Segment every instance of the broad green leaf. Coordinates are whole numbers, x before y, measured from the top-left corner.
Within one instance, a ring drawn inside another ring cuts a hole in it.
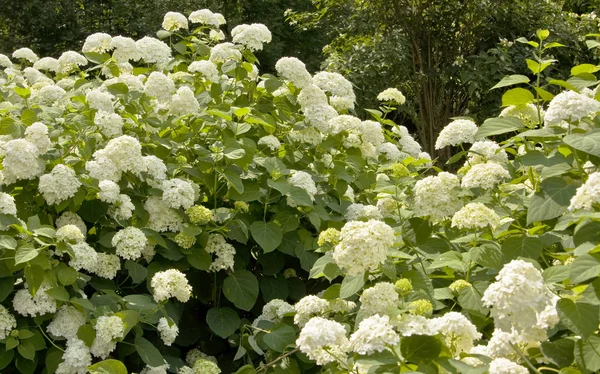
[[[14,355],[14,350],[9,350],[5,349],[5,347],[0,346],[0,370],[5,368],[6,367],[13,361]],[[60,352],[61,354],[61,358],[62,356],[62,352]]]
[[[241,194],[244,193],[244,185],[240,177],[240,175],[238,171],[237,172],[235,168],[232,167],[228,167],[230,168],[225,169],[223,173],[223,175],[226,179],[233,187],[237,192]]]
[[[413,335],[411,336],[402,338],[400,350],[403,358],[410,362],[417,363],[430,361],[438,358],[442,350],[442,346],[439,340],[432,336]]]
[[[148,366],[155,367],[159,366],[164,365],[164,360],[159,350],[149,341],[141,336],[136,336],[134,343],[136,351],[140,357]]]
[[[570,203],[570,199],[575,195],[576,190],[576,186],[568,184],[564,179],[557,177],[552,177],[544,180],[541,184],[542,193],[537,193],[530,199],[527,217],[527,223],[528,225],[538,221],[543,221],[555,218],[566,212]]]
[[[509,86],[522,83],[529,83],[530,79],[526,76],[522,75],[509,75],[511,76],[506,76],[499,82],[493,87],[492,86],[491,90],[498,88]]]
[[[35,356],[35,349],[34,344],[27,340],[21,340],[20,344],[17,346],[17,350],[20,355],[25,358],[29,360],[33,360]]]
[[[47,294],[56,300],[61,301],[65,301],[65,302],[70,300],[70,298],[69,294],[65,288],[61,287],[55,287],[45,291],[46,293]]]
[[[270,332],[264,335],[263,340],[267,346],[277,352],[283,352],[288,345],[294,345],[296,338],[296,330],[292,326],[283,323],[279,323],[271,328]]]
[[[569,135],[564,138],[564,142],[573,148],[580,151],[596,156],[600,157],[600,130],[596,130],[583,134],[575,134]]]
[[[600,306],[579,302],[575,302],[569,299],[560,299],[557,304],[557,310],[561,321],[565,326],[578,335],[586,338],[593,334],[597,329],[600,322]]]
[[[195,268],[201,270],[208,271],[212,262],[212,256],[208,253],[207,253],[205,249],[197,248],[192,248],[192,254],[187,255],[187,259],[190,264]]]
[[[520,130],[526,128],[522,120],[516,117],[499,117],[497,118],[491,118],[486,120],[479,128],[475,136],[478,140],[490,136],[503,134]]]
[[[511,236],[504,241],[501,246],[504,257],[504,262],[506,263],[519,257],[524,257],[536,260],[541,254],[543,247],[543,243],[539,238],[526,236]]]
[[[299,187],[292,187],[289,192],[289,197],[297,204],[303,206],[312,206],[313,202],[309,194],[303,189]]]
[[[11,276],[7,277],[0,278],[0,302],[4,301],[12,292],[14,288],[14,278]]]
[[[574,359],[574,355],[575,341],[568,339],[559,339],[553,342],[547,341],[543,342],[540,347],[542,352],[546,358],[559,367],[566,367],[570,366]]]
[[[544,40],[548,38],[550,34],[549,30],[543,29],[542,30],[538,30],[536,33],[536,35],[539,39],[543,41]]]
[[[260,280],[260,288],[263,299],[266,302],[276,299],[286,300],[289,295],[289,287],[285,278],[281,274],[277,277],[273,277],[269,276],[265,277]]]
[[[363,273],[358,275],[346,276],[343,280],[341,285],[340,294],[340,298],[344,299],[350,297],[354,295],[361,290],[365,283],[365,278]]]
[[[600,276],[600,254],[585,254],[575,258],[570,267],[570,280],[572,284],[576,284],[584,282],[588,280]]]
[[[600,337],[593,335],[588,338],[576,341],[574,354],[575,356],[575,360],[581,368],[587,370],[591,372],[598,372],[600,369]]]
[[[240,323],[240,319],[237,313],[233,309],[225,307],[226,308],[213,308],[208,311],[206,317],[206,321],[209,327],[214,333],[222,338],[226,338],[235,332],[238,328]]]
[[[274,250],[281,244],[282,238],[282,233],[281,228],[277,224],[273,222],[269,222],[255,221],[250,227],[250,231],[254,240],[261,246],[265,253],[270,252]]]
[[[17,246],[17,241],[13,238],[9,236],[5,235],[1,235],[0,238],[0,248],[5,249],[15,249]]]
[[[600,67],[596,65],[590,64],[581,64],[571,68],[571,74],[572,76],[577,75],[584,73],[594,73],[600,70]]]
[[[147,274],[147,269],[142,265],[136,262],[129,260],[125,261],[125,267],[128,271],[128,273],[132,280],[134,284],[138,284],[142,282],[146,278]]]
[[[256,370],[254,369],[253,365],[245,365],[243,366],[234,373],[236,374],[256,374]]]
[[[465,287],[460,289],[457,301],[463,309],[475,311],[484,315],[488,315],[489,309],[484,306],[482,299],[485,289],[490,285],[486,282],[477,282],[469,287]]]
[[[522,88],[515,88],[507,91],[502,97],[502,106],[521,105],[532,103],[535,99],[533,94],[529,90]]]
[[[323,276],[324,276],[324,272],[327,265],[333,263],[335,263],[332,256],[332,252],[327,252],[326,254],[322,256],[315,262],[310,271],[309,279],[310,278],[319,278]]]
[[[30,261],[37,257],[39,254],[39,250],[33,247],[29,244],[25,244],[17,249],[15,256],[15,265],[16,265]]]
[[[554,62],[557,60],[544,60],[540,62],[535,61],[530,59],[526,59],[526,62],[528,67],[532,73],[536,75],[540,73],[544,70]]]
[[[255,275],[246,270],[238,270],[226,278],[223,284],[223,292],[226,298],[234,304],[238,308],[248,311],[255,305],[259,292],[259,285]]]
[[[128,374],[127,369],[125,365],[120,361],[112,359],[108,359],[97,363],[87,368],[91,374]]]

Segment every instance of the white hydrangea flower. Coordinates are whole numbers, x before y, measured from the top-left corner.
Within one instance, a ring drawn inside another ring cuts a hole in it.
[[[90,350],[93,356],[105,359],[116,347],[116,339],[122,339],[124,334],[124,324],[121,318],[114,316],[102,316],[97,319],[95,327],[96,332],[96,336]]]
[[[394,198],[388,197],[378,199],[376,206],[380,213],[382,217],[387,218],[398,218],[400,210],[402,203]]]
[[[186,86],[181,86],[177,91],[172,97],[170,105],[170,112],[174,115],[179,116],[191,114],[195,114],[199,112],[200,106],[193,92],[190,88]]]
[[[305,119],[307,123],[321,132],[328,135],[331,131],[330,121],[339,116],[338,115],[337,111],[331,106],[327,104],[322,104],[309,107],[304,110]]]
[[[149,198],[144,205],[144,209],[148,212],[150,217],[148,223],[148,227],[156,231],[161,232],[169,231],[174,232],[178,232],[182,230],[183,226],[183,219],[176,210],[173,209],[160,198],[154,196]]]
[[[4,175],[4,185],[8,185],[20,180],[27,180],[34,179],[41,175],[44,171],[45,166],[44,162],[39,159],[39,150],[34,144],[24,139],[15,139],[7,142],[4,146],[5,156],[2,162]]]
[[[93,272],[98,276],[102,278],[109,279],[114,279],[117,273],[121,268],[121,264],[120,260],[118,256],[112,254],[102,253],[97,253],[97,259],[96,266]]]
[[[143,231],[135,227],[130,226],[116,233],[112,239],[112,244],[116,249],[116,254],[124,259],[135,260],[141,257],[141,254],[148,242],[148,241]]]
[[[478,129],[477,125],[471,120],[460,119],[453,121],[444,128],[439,134],[435,145],[435,149],[441,149],[449,145],[456,146],[465,143],[475,143],[475,135]]]
[[[357,330],[350,336],[350,343],[352,351],[362,355],[370,355],[376,352],[382,352],[389,346],[394,346],[398,343],[400,338],[391,325],[390,325],[388,316],[384,316],[374,315],[361,321]]]
[[[177,209],[181,207],[185,209],[189,208],[194,204],[195,196],[194,190],[190,182],[176,178],[163,181],[161,187],[163,191],[162,201],[173,209]]]
[[[340,323],[319,317],[312,317],[302,329],[296,342],[297,347],[312,360],[316,361],[317,365],[324,365],[328,363],[336,361],[336,357],[345,358],[348,351],[349,343],[344,327]],[[333,353],[329,354],[328,350]]]
[[[27,48],[22,48],[15,50],[12,55],[13,58],[18,59],[23,59],[28,61],[33,64],[39,60],[39,58],[31,49]]]
[[[120,192],[120,188],[115,182],[108,180],[103,180],[99,182],[99,188],[100,190],[98,194],[99,199],[104,202],[111,204],[114,204],[118,200]]]
[[[410,314],[403,314],[398,316],[398,318],[393,321],[394,325],[397,329],[401,336],[424,335],[432,336],[437,334],[438,332],[436,328],[437,327],[432,324],[432,320],[427,318],[423,316]]]
[[[243,24],[234,27],[231,33],[234,43],[241,44],[251,51],[259,51],[263,49],[263,43],[271,43],[272,37],[270,30],[263,24],[256,23],[251,25]]]
[[[57,59],[50,57],[44,57],[34,63],[33,68],[39,70],[46,70],[48,71],[55,72],[58,70],[59,64]]]
[[[298,325],[299,327],[303,327],[312,317],[325,315],[329,309],[329,305],[328,301],[314,295],[307,295],[298,301],[294,306],[296,313],[294,317],[294,323]]]
[[[6,338],[10,335],[11,331],[17,327],[17,323],[15,318],[4,306],[0,305],[0,339],[2,340]]]
[[[328,105],[328,98],[325,92],[317,86],[313,84],[308,84],[302,88],[298,95],[297,100],[301,107],[303,111],[308,108],[320,105]],[[286,85],[281,87],[287,87]]]
[[[165,345],[170,346],[174,342],[178,335],[179,331],[178,326],[174,322],[170,326],[170,320],[164,317],[161,317],[157,326],[157,330],[159,331],[161,339]]]
[[[380,211],[378,207],[370,205],[366,205],[358,203],[354,203],[349,205],[343,217],[348,221],[368,220],[372,219],[377,220],[382,220],[383,218]]]
[[[10,60],[6,55],[2,54],[0,54],[0,67],[7,68],[12,68],[13,66],[12,62]]]
[[[342,107],[337,109],[353,109],[356,99],[351,82],[350,82],[340,74],[336,73],[322,71],[316,74],[313,78],[313,83],[324,91],[330,93],[331,97],[330,99],[332,106],[337,107],[333,104],[339,104],[343,103]]]
[[[600,102],[588,97],[584,94],[580,94],[574,91],[563,91],[554,97],[550,103],[544,119],[545,126],[554,126],[561,125],[563,121],[569,122],[573,125],[576,125],[578,121],[594,115],[600,111]]]
[[[266,320],[275,323],[279,323],[285,316],[287,314],[293,313],[295,310],[294,306],[291,305],[283,300],[279,299],[273,299],[263,306],[262,313],[256,320]]]
[[[144,93],[149,96],[153,97],[160,102],[168,103],[171,99],[172,95],[175,91],[175,84],[170,78],[163,74],[155,71],[151,73],[145,83]]]
[[[69,340],[77,338],[77,332],[80,326],[84,325],[86,322],[85,316],[74,307],[64,304],[58,311],[51,322],[47,325],[47,331],[55,337],[63,337]]]
[[[171,48],[165,43],[155,38],[149,37],[147,36],[137,41],[136,42],[136,48],[138,52],[140,57],[144,62],[149,63],[154,63],[160,66],[166,65],[170,61],[171,57]]]
[[[600,172],[595,172],[590,174],[586,182],[577,189],[575,195],[571,199],[569,207],[569,211],[573,211],[577,209],[582,209],[591,210],[593,204],[600,202]]]
[[[347,275],[356,275],[364,273],[366,271],[373,271],[378,269],[380,265],[384,263],[387,257],[387,251],[393,246],[395,239],[394,230],[389,226],[381,221],[377,220],[369,220],[368,222],[356,221],[347,222],[341,230],[340,239],[340,243],[334,248],[333,257],[337,265],[345,271]]]
[[[483,141],[478,141],[474,143],[469,150],[468,159],[470,165],[480,164],[487,162],[493,162],[501,164],[506,164],[508,161],[508,157],[506,151],[500,148],[500,146],[494,141],[485,140]]]
[[[95,33],[90,35],[86,38],[85,42],[82,48],[82,53],[97,53],[101,54],[106,52],[110,50],[112,46],[112,38],[109,34],[103,33]]]
[[[167,168],[163,161],[159,158],[155,156],[152,155],[148,156],[144,156],[143,159],[144,168],[146,172],[154,181],[164,181],[167,177]]]
[[[75,213],[69,211],[65,211],[61,216],[57,218],[56,223],[56,228],[59,229],[66,225],[74,225],[79,228],[80,232],[82,233],[85,239],[87,232],[87,227],[83,220],[80,216]]]
[[[476,188],[489,189],[493,188],[502,181],[510,178],[509,172],[500,164],[493,162],[487,162],[485,163],[473,165],[462,179],[461,186],[464,188]]]
[[[70,73],[79,67],[87,65],[89,61],[85,57],[78,53],[74,51],[65,51],[58,59],[58,73],[66,75]]]
[[[89,91],[86,95],[86,99],[90,107],[90,108],[109,113],[114,113],[114,107],[113,102],[114,96],[108,92],[103,91],[100,89],[96,89]]]
[[[58,366],[55,373],[58,374],[84,374],[88,373],[88,368],[92,363],[92,358],[90,350],[82,340],[76,338],[67,339],[67,346],[62,356],[62,361]]]
[[[266,135],[268,136],[261,137],[258,141],[258,145],[261,146],[261,145],[266,147],[272,150],[273,151],[278,151],[281,146],[281,144],[277,137],[276,137],[272,135]]]
[[[114,205],[110,208],[109,212],[113,219],[118,220],[127,220],[131,218],[135,209],[135,205],[132,203],[131,199],[128,195],[124,194],[119,194],[117,199],[114,203]]]
[[[109,138],[117,137],[122,135],[123,119],[119,114],[115,113],[107,112],[101,110],[96,113],[94,118],[94,122],[99,128],[103,135]]]
[[[42,175],[39,179],[39,184],[38,189],[48,204],[51,205],[58,204],[73,197],[82,184],[77,177],[75,171],[67,166],[62,164],[57,164],[49,174]]]
[[[222,270],[233,270],[234,264],[234,258],[236,251],[233,245],[229,244],[222,235],[214,233],[210,233],[205,249],[207,253],[216,255],[216,257],[211,264],[209,270],[215,272]]]
[[[314,198],[318,191],[314,181],[313,180],[311,175],[303,171],[291,170],[291,175],[288,181],[292,186],[302,188],[310,197],[314,202]]]
[[[17,210],[15,203],[14,197],[4,192],[0,192],[0,213],[5,214],[16,216]]]
[[[452,222],[452,227],[457,227],[460,229],[472,229],[489,227],[493,229],[500,225],[500,217],[491,209],[480,203],[469,203],[453,215]]]
[[[312,78],[309,72],[308,72],[304,63],[298,59],[294,57],[284,57],[279,59],[275,66],[277,73],[283,78],[289,81],[293,84],[298,88],[302,89],[311,84],[312,82]]]
[[[192,348],[194,349],[189,350],[186,356],[185,360],[188,365],[193,367],[198,360],[204,360],[212,362],[216,364],[217,364],[217,359],[213,356],[208,355],[202,352],[198,349],[196,348]]]
[[[112,139],[108,142],[104,149],[99,150],[94,153],[94,158],[98,163],[102,159],[108,159],[115,165],[118,171],[116,174],[120,174],[120,172],[133,172],[138,175],[143,165],[141,151],[141,146],[139,142],[136,138],[126,135],[122,135],[122,136]],[[97,178],[100,180],[106,179],[116,182],[120,179],[106,178]],[[108,174],[112,173],[112,171],[106,173]]]
[[[329,121],[329,127],[327,132],[333,135],[337,134],[344,131],[349,132],[358,133],[358,134],[362,133],[362,121],[358,118],[354,116],[348,115],[338,115]]]
[[[46,125],[40,122],[35,122],[26,128],[24,133],[25,139],[33,144],[37,147],[40,154],[46,154],[51,145],[51,142],[48,136],[48,129]]]
[[[28,67],[23,70],[23,74],[27,80],[29,84],[33,86],[34,84],[39,83],[46,83],[51,84],[54,82],[44,74],[34,68]]]
[[[517,333],[533,340],[545,340],[544,330],[553,327],[558,321],[555,306],[558,299],[545,284],[541,273],[532,264],[522,260],[514,260],[504,266],[496,278],[496,282],[490,285],[484,293],[482,300],[486,306],[491,307],[491,315],[494,319],[495,327],[504,331],[516,331]]]
[[[454,190],[459,187],[459,180],[457,176],[453,174],[445,172],[441,172],[436,176],[430,176],[418,181],[414,188],[415,199],[414,206],[415,215],[420,216],[429,216],[434,220],[441,220],[446,217],[451,216],[462,207],[462,202]]]
[[[385,142],[385,138],[382,129],[381,124],[377,122],[369,120],[362,122],[362,126],[360,128],[362,142],[371,143],[372,145],[377,146]]]
[[[216,13],[211,12],[209,9],[203,9],[192,12],[188,17],[190,21],[194,23],[198,23],[218,27],[225,23],[224,18],[220,20]]]
[[[226,37],[224,33],[220,30],[210,30],[209,34],[209,38],[215,41],[222,41],[222,40],[226,39]]]
[[[70,259],[69,265],[73,268],[78,271],[83,269],[89,272],[94,272],[97,270],[98,260],[98,254],[90,245],[85,242],[81,242],[73,245],[71,247],[74,253],[75,257]]]
[[[510,116],[517,117],[526,122],[531,123],[543,123],[545,115],[545,111],[541,108],[538,117],[538,109],[536,105],[530,103],[530,104],[521,105],[515,106],[507,106],[499,115],[499,117],[508,117]]]
[[[82,242],[85,238],[83,234],[79,228],[75,225],[69,224],[70,225],[65,225],[61,227],[57,230],[55,235],[58,242],[71,242],[75,243]]]
[[[380,101],[388,102],[392,102],[401,105],[405,103],[406,99],[405,97],[398,89],[394,88],[389,88],[378,94],[377,99]]]
[[[182,14],[177,12],[167,12],[164,17],[162,25],[162,29],[169,31],[176,31],[182,29],[188,29],[188,21],[186,17]]]
[[[135,40],[127,37],[117,36],[112,38],[111,45],[111,49],[114,49],[112,56],[116,61],[121,62],[135,61],[139,60],[141,56],[137,48]]]
[[[188,67],[188,72],[193,73],[199,73],[203,76],[210,81],[214,83],[218,83],[220,79],[220,75],[215,64],[213,62],[206,60],[199,61],[195,61],[191,63]]]
[[[489,374],[527,374],[530,372],[527,368],[517,364],[507,359],[503,358],[495,358],[489,365]]]
[[[397,146],[389,142],[385,142],[376,147],[377,154],[383,155],[385,159],[391,162],[397,162],[401,160],[406,157],[402,153],[397,147]]]
[[[167,370],[169,369],[170,365],[166,363],[162,365],[157,367],[146,366],[140,373],[141,374],[167,374]]]
[[[110,159],[106,157],[96,157],[96,159],[87,162],[85,167],[88,172],[90,177],[100,180],[109,180],[114,182],[118,182],[121,178],[122,172],[114,162]]]
[[[210,61],[216,64],[219,63],[223,63],[229,60],[241,61],[242,55],[240,51],[236,48],[234,44],[227,42],[215,45],[211,50],[210,55]]]
[[[525,352],[530,348],[537,348],[541,345],[539,341],[529,340],[525,337],[520,335],[515,331],[513,330],[509,332],[498,329],[495,329],[485,349],[485,355],[486,355],[492,358],[499,358],[501,357],[513,360],[519,360],[520,358],[511,345],[515,346],[523,352]],[[473,348],[470,352],[473,353]]]
[[[448,312],[441,317],[435,318],[430,322],[435,326],[434,328],[443,336],[447,346],[450,347],[452,352],[455,357],[459,356],[461,352],[469,352],[473,346],[473,341],[481,338],[482,335],[478,332],[476,326],[460,313],[456,312]]]
[[[151,286],[153,290],[153,294],[155,302],[160,302],[172,297],[184,303],[188,301],[191,295],[192,288],[189,285],[185,276],[186,275],[175,269],[168,269],[170,270],[155,273],[151,281]]]
[[[13,310],[23,316],[29,316],[34,317],[37,315],[43,315],[47,313],[55,313],[57,310],[57,305],[55,300],[45,292],[53,287],[49,284],[45,282],[41,284],[34,297],[32,297],[28,288],[28,286],[25,282],[25,288],[16,292],[13,299]]]
[[[394,285],[388,282],[379,282],[375,286],[365,289],[360,297],[361,307],[360,306],[361,312],[368,316],[376,315],[377,314],[384,315],[396,307],[399,299],[398,294],[395,290]]]

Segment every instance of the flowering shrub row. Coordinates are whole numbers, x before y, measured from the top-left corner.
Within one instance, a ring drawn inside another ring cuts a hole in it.
[[[502,115],[478,126],[469,119],[455,119],[438,137],[436,147],[458,146],[462,149],[450,162],[466,161],[456,175],[438,170],[405,128],[384,118],[405,100],[395,88],[380,93],[381,110],[369,110],[374,120],[363,121],[355,116],[353,85],[337,73],[309,74],[300,60],[284,57],[276,65],[278,76],[260,74],[254,53],[272,38],[262,24],[240,25],[232,30],[232,42],[224,42],[223,17],[204,9],[190,14],[168,13],[157,36],[136,40],[103,34],[90,35],[81,52],[66,52],[59,59],[39,58],[25,47],[9,57],[0,55],[0,154],[1,158],[0,191],[0,369],[7,372],[104,373],[381,373],[402,371],[524,373],[529,369],[574,372],[600,371],[600,302],[595,290],[600,262],[597,214],[600,144],[595,117],[600,111],[593,65],[576,66],[569,81],[548,81],[567,90],[555,96],[538,83],[506,91]],[[542,59],[544,50],[560,45],[543,44],[548,35],[541,31],[538,42],[522,40],[538,49],[537,59],[528,65],[537,76],[554,61]],[[496,88],[529,83],[527,76],[508,76]],[[499,144],[489,137],[517,133]]]

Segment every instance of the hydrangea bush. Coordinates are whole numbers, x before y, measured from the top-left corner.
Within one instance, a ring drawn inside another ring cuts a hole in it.
[[[406,101],[395,88],[382,92],[380,110],[369,110],[372,121],[357,118],[352,84],[339,74],[324,72],[311,75],[297,58],[284,57],[276,64],[277,76],[261,74],[254,53],[271,40],[271,32],[262,24],[235,26],[229,43],[220,28],[226,20],[205,8],[188,15],[168,12],[157,36],[137,40],[104,34],[90,35],[81,52],[68,51],[59,58],[40,58],[26,47],[0,59],[0,230],[0,371],[13,373],[209,373],[387,373],[403,371],[464,373],[591,372],[600,370],[600,323],[598,231],[600,137],[594,65],[578,65],[569,81],[543,78],[543,70],[554,62],[542,54],[559,43],[544,43],[548,33],[538,33],[539,42],[524,40],[538,51],[528,65],[538,79],[527,88],[512,88],[503,96],[503,113],[479,126],[468,118],[455,119],[440,135],[435,147],[458,146],[462,149],[449,162],[465,161],[457,175],[438,169],[405,128],[387,120],[385,115]],[[507,76],[496,88],[529,83],[528,76]],[[545,83],[565,89],[554,97]]]

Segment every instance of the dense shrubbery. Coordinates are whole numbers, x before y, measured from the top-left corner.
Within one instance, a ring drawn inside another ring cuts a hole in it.
[[[86,40],[82,53],[66,52],[59,59],[39,58],[29,49],[17,50],[10,59],[0,54],[0,124],[2,159],[0,293],[0,366],[3,372],[91,373],[385,373],[408,371],[431,373],[526,373],[530,370],[581,374],[600,370],[598,225],[600,138],[594,64],[574,66],[571,79],[548,81],[566,90],[555,97],[546,86],[523,75],[506,76],[495,88],[529,84],[503,93],[503,114],[478,126],[469,118],[456,119],[441,132],[434,147],[459,146],[462,150],[450,162],[465,162],[456,175],[438,169],[405,129],[385,117],[406,99],[394,88],[380,93],[380,110],[368,110],[374,121],[363,121],[349,114],[356,102],[351,83],[338,74],[321,72],[311,77],[300,60],[283,57],[276,65],[278,76],[260,74],[254,53],[271,40],[271,32],[261,24],[241,25],[232,30],[232,43],[222,41],[223,17],[204,9],[186,17],[178,13],[167,13],[158,38],[131,39],[95,33]],[[519,40],[534,47],[534,55],[526,64],[539,78],[555,61],[544,56],[559,43],[546,43],[548,31],[539,31],[537,41]]]

